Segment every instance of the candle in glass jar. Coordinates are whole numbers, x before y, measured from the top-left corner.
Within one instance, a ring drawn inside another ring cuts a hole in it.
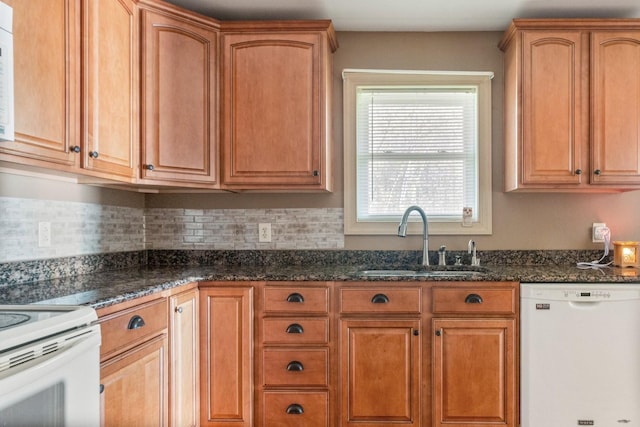
[[[614,246],[614,265],[621,267],[637,267],[640,263],[638,247],[639,249],[639,242],[631,241],[622,241],[618,242],[613,242]]]

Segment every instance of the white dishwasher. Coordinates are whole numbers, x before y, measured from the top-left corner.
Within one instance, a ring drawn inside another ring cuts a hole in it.
[[[560,284],[523,284],[521,288],[521,427],[565,427],[586,425],[603,427],[628,426],[640,426],[640,284]]]

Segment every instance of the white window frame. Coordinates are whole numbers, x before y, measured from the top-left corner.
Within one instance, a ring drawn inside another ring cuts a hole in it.
[[[491,136],[491,86],[492,72],[405,71],[387,70],[365,70],[345,69],[343,73],[344,167],[344,235],[396,235],[400,216],[395,221],[358,221],[357,217],[356,138],[356,94],[359,86],[406,86],[453,85],[476,86],[478,97],[478,211],[472,224],[463,226],[462,219],[458,221],[429,221],[429,235],[488,235],[492,233]],[[422,226],[418,215],[412,215],[408,230],[408,234],[422,234]]]

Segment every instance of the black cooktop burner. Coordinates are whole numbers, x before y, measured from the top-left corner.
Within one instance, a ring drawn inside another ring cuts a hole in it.
[[[18,325],[28,321],[32,318],[29,315],[20,313],[0,313],[0,329],[6,328]]]

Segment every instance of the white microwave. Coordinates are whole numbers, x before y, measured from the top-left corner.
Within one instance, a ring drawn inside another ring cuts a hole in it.
[[[14,74],[13,43],[12,25],[13,17],[13,9],[4,3],[0,2],[0,140],[14,140]]]

